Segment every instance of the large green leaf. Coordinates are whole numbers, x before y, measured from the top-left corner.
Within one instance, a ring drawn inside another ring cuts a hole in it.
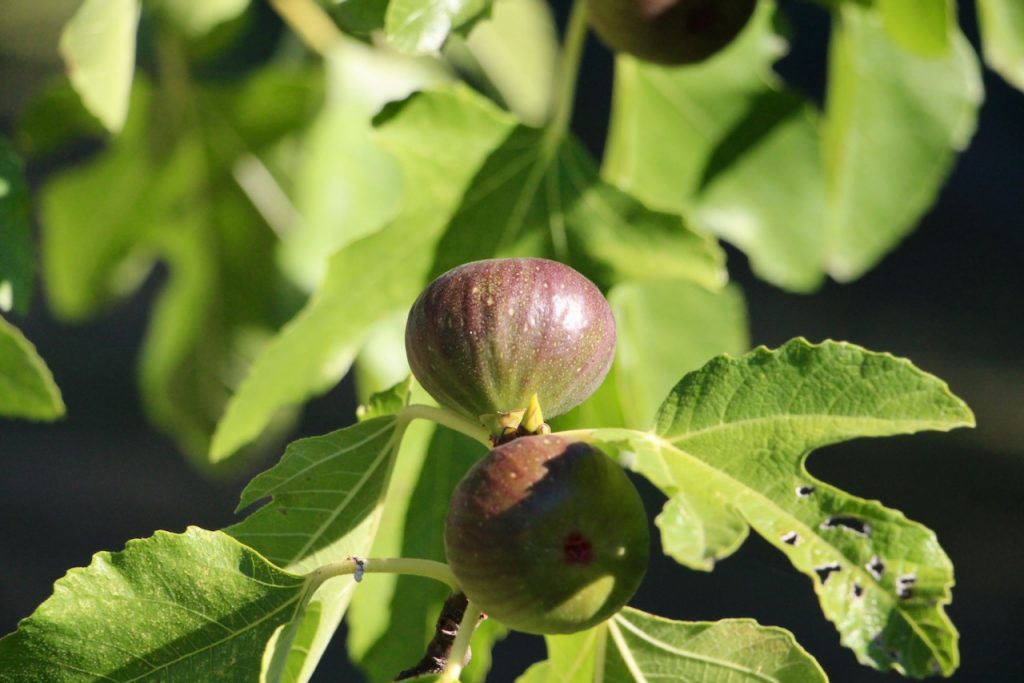
[[[60,392],[49,369],[34,347],[19,330],[4,319],[0,317],[0,415],[38,420],[52,420],[62,416],[65,409]]]
[[[956,9],[953,0],[877,0],[886,30],[900,46],[924,56],[941,56],[947,53],[951,45],[951,27],[956,25]]]
[[[930,530],[877,503],[856,497],[810,477],[803,463],[811,450],[857,437],[893,435],[973,425],[973,414],[940,380],[891,355],[869,352],[849,344],[833,342],[814,345],[799,338],[774,351],[762,347],[741,358],[720,357],[682,379],[662,405],[651,431],[597,430],[594,437],[670,496],[658,520],[667,553],[687,566],[705,570],[734,551],[744,540],[749,526],[787,555],[795,567],[810,576],[826,616],[836,624],[844,644],[853,649],[860,661],[882,670],[894,669],[912,676],[949,675],[958,665],[957,633],[945,612],[953,582],[952,565]]]
[[[1024,5],[1017,0],[977,0],[978,15],[982,36],[983,53],[989,66],[1018,89],[1024,90]]]
[[[264,645],[278,626],[289,620],[300,605],[306,584],[305,578],[279,570],[256,553],[222,533],[193,528],[180,535],[161,532],[147,539],[130,541],[123,552],[97,554],[89,567],[74,569],[56,583],[54,594],[20,624],[17,631],[0,640],[0,667],[7,682],[135,681],[143,679],[187,683],[198,681],[257,681]]]
[[[140,0],[85,0],[65,27],[59,44],[71,82],[82,98],[84,105],[112,132],[119,132],[124,125],[127,115],[135,63],[136,32],[140,13]]]
[[[824,132],[829,208],[827,220],[828,248],[825,257],[828,272],[836,279],[847,280],[862,275],[908,234],[931,205],[958,152],[970,141],[983,93],[977,60],[966,39],[953,24],[949,28],[952,47],[944,57],[925,57],[904,50],[889,40],[879,13],[853,3],[845,3],[837,10],[831,46],[829,85]]]
[[[389,0],[385,17],[385,33],[390,43],[403,51],[413,53],[429,53],[439,51],[450,33],[457,28],[488,10],[492,0]]]
[[[397,310],[410,306],[426,280],[440,233],[474,172],[511,126],[507,117],[464,88],[419,95],[389,111],[378,135],[379,144],[398,159],[406,189],[400,214],[384,228],[345,247],[331,257],[326,278],[303,311],[284,328],[259,357],[231,402],[214,436],[210,456],[213,461],[225,459],[260,434],[278,410],[296,404],[334,384],[347,371],[370,326]]]
[[[690,215],[696,222],[745,250],[756,273],[777,284],[800,291],[816,288],[823,276],[820,254],[825,243],[822,231],[824,181],[815,112],[799,98],[783,91],[770,66],[786,51],[785,41],[773,30],[774,2],[762,2],[749,25],[729,47],[702,64],[670,69],[621,56],[617,59],[612,120],[603,172],[610,180],[654,207]]]
[[[632,683],[657,680],[685,682],[702,681],[777,683],[825,683],[827,679],[817,662],[798,644],[789,632],[779,628],[761,626],[752,620],[730,619],[714,622],[681,622],[658,617],[627,607],[600,626],[577,634],[547,637],[548,659],[530,668],[516,683],[587,683],[598,680],[608,683]]]
[[[0,246],[0,311],[14,310],[23,314],[27,312],[32,295],[34,262],[29,196],[20,162],[9,143],[0,137]]]

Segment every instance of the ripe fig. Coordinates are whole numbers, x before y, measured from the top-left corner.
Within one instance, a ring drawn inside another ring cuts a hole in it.
[[[409,363],[415,377],[438,402],[473,418],[525,410],[535,393],[546,417],[562,414],[589,397],[603,381],[613,360],[616,335],[614,319],[609,305],[597,287],[578,272],[558,262],[536,258],[514,258],[477,261],[454,268],[433,281],[413,304],[406,325],[406,347]]]
[[[611,49],[630,54],[642,60],[665,65],[681,65],[702,61],[726,46],[748,22],[757,4],[757,0],[588,0],[589,19],[592,28]]]
[[[489,615],[513,629],[533,633],[571,633],[594,626],[614,614],[633,596],[646,571],[649,553],[649,535],[646,515],[638,492],[620,467],[599,449],[558,435],[524,436],[499,446],[472,468],[456,488],[449,509],[445,533],[446,557],[465,594]]]

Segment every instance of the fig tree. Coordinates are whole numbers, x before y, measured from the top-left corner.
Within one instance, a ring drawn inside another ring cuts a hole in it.
[[[589,21],[593,29],[611,49],[632,55],[642,60],[665,65],[681,65],[702,61],[726,46],[745,26],[757,4],[756,0],[588,0]]]
[[[598,448],[557,435],[524,436],[497,447],[471,469],[453,493],[446,524],[445,541],[448,563],[467,596],[491,617],[516,630],[534,633],[569,633],[589,628],[612,616],[633,596],[645,573],[649,554],[649,536],[646,514],[637,491],[620,467]]]
[[[406,325],[406,347],[409,363],[415,377],[439,403],[473,418],[525,411],[535,393],[546,417],[562,414],[590,396],[604,380],[613,359],[616,336],[615,325],[610,306],[596,286],[577,271],[561,263],[539,258],[514,258],[477,261],[454,268],[433,281],[413,304]]]

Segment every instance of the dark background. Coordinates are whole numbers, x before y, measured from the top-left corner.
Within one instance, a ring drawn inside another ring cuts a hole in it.
[[[934,529],[956,568],[957,585],[949,612],[961,632],[962,666],[954,681],[1024,681],[1024,462],[1024,326],[1021,299],[1024,293],[1024,96],[986,70],[986,98],[975,139],[960,159],[936,206],[901,247],[860,280],[843,286],[832,283],[810,296],[791,295],[754,279],[742,254],[730,249],[730,271],[748,295],[753,343],[775,346],[794,336],[843,339],[913,359],[917,365],[942,377],[977,412],[977,430],[858,441],[822,450],[809,461],[813,474],[863,497],[876,498]],[[192,472],[167,438],[150,430],[140,411],[135,374],[136,356],[152,297],[161,285],[159,274],[139,294],[92,323],[71,327],[52,320],[40,295],[29,318],[14,318],[51,366],[68,405],[68,418],[49,426],[0,419],[0,633],[9,632],[52,592],[52,585],[68,568],[87,564],[95,551],[121,549],[127,539],[148,536],[157,528],[178,531],[191,524],[217,529],[235,520],[232,511],[245,479],[213,483]],[[739,552],[707,575],[686,570],[658,555],[633,605],[667,616],[691,620],[745,617],[791,629],[836,682],[897,680],[857,665],[821,613],[809,580],[792,569],[782,555],[753,535]],[[777,66],[786,79],[820,101],[824,83],[828,20],[823,10],[800,3],[783,3],[794,28],[794,51]],[[584,60],[574,127],[594,152],[599,154],[607,123],[611,61],[604,49],[591,41]],[[0,54],[1,133],[10,134],[14,113],[42,74],[59,67],[54,62],[30,65]],[[346,382],[309,406],[294,435],[322,434],[349,422],[355,408]],[[508,682],[544,653],[540,638],[515,635],[497,646],[492,681]],[[340,632],[317,673],[316,681],[360,680],[346,662]],[[972,5],[962,9],[962,22],[974,45],[978,44]],[[270,36],[280,29],[269,12],[258,10]],[[641,482],[653,513],[661,505],[660,496]]]

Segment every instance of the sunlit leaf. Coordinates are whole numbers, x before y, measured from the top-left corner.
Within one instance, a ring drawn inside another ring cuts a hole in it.
[[[217,25],[236,17],[248,7],[250,0],[205,0],[198,2],[191,0],[161,0],[159,6],[161,11],[165,13],[190,36],[200,36],[205,34]]]
[[[61,395],[50,371],[34,347],[19,330],[4,319],[0,317],[0,415],[38,420],[52,420],[64,415],[65,409]]]
[[[13,311],[23,314],[27,312],[32,295],[34,262],[29,196],[20,161],[7,141],[0,137],[0,311]]]
[[[649,425],[656,411],[676,380],[684,374],[698,368],[713,357],[723,353],[741,354],[748,349],[746,314],[742,296],[735,286],[713,291],[686,281],[656,280],[652,281],[629,281],[617,285],[609,291],[608,298],[615,316],[617,333],[616,358],[608,377],[595,394],[580,406],[552,423],[555,428],[583,428],[598,425],[606,427],[618,426],[639,429]]]
[[[915,368],[907,361],[834,341],[815,346],[799,338],[774,351],[762,347],[741,358],[719,357],[682,379],[662,405],[651,432],[597,430],[594,436],[625,463],[651,480],[671,499],[658,520],[668,553],[688,567],[707,569],[741,545],[749,525],[811,578],[826,616],[838,626],[843,644],[851,648],[861,662],[882,670],[893,669],[917,677],[940,673],[948,676],[958,665],[957,633],[945,612],[953,582],[952,565],[931,531],[876,502],[860,499],[809,476],[803,462],[813,449],[859,437],[893,435],[974,425],[973,414],[940,380]]]
[[[112,132],[119,132],[124,125],[127,115],[135,63],[136,32],[140,13],[140,0],[85,0],[65,27],[59,45],[72,83],[88,109]]]
[[[401,213],[386,227],[345,247],[331,258],[326,278],[302,312],[268,345],[230,403],[213,440],[211,460],[222,460],[259,435],[279,409],[298,403],[336,383],[348,369],[370,326],[398,310],[407,310],[425,282],[440,233],[474,171],[508,129],[507,118],[464,89],[418,95],[388,113],[377,139],[399,160],[406,189]]]
[[[451,32],[473,18],[478,17],[489,8],[492,0],[389,0],[385,17],[385,32],[390,43],[402,51],[413,53],[427,53],[438,52]]]
[[[56,583],[54,593],[11,634],[0,640],[0,665],[6,682],[48,681],[61,682],[158,680],[185,683],[200,681],[257,681],[264,644],[277,627],[290,619],[304,593],[305,578],[281,571],[225,534],[192,527],[182,535],[161,532],[147,539],[130,541],[123,552],[96,554],[89,567],[74,569]]]
[[[516,683],[587,683],[598,680],[608,683],[632,683],[657,680],[685,682],[696,681],[727,681],[731,683],[825,683],[827,679],[817,662],[798,644],[789,632],[779,628],[762,626],[752,620],[728,619],[716,622],[681,622],[658,617],[627,607],[600,626],[577,634],[547,637],[548,660],[532,667]]]
[[[988,65],[1019,90],[1024,90],[1024,5],[1016,0],[978,0],[977,8],[982,37],[983,54]]]
[[[837,12],[831,49],[828,97],[824,133],[829,205],[827,221],[828,247],[825,259],[829,273],[838,280],[848,280],[863,274],[912,230],[933,201],[958,152],[966,146],[973,132],[983,92],[977,60],[965,36],[951,26],[952,49],[943,57],[924,57],[908,52],[889,40],[879,14],[854,3],[844,3]]]
[[[886,30],[901,47],[925,56],[940,56],[947,53],[951,45],[951,28],[956,24],[956,9],[953,0],[877,0]]]

